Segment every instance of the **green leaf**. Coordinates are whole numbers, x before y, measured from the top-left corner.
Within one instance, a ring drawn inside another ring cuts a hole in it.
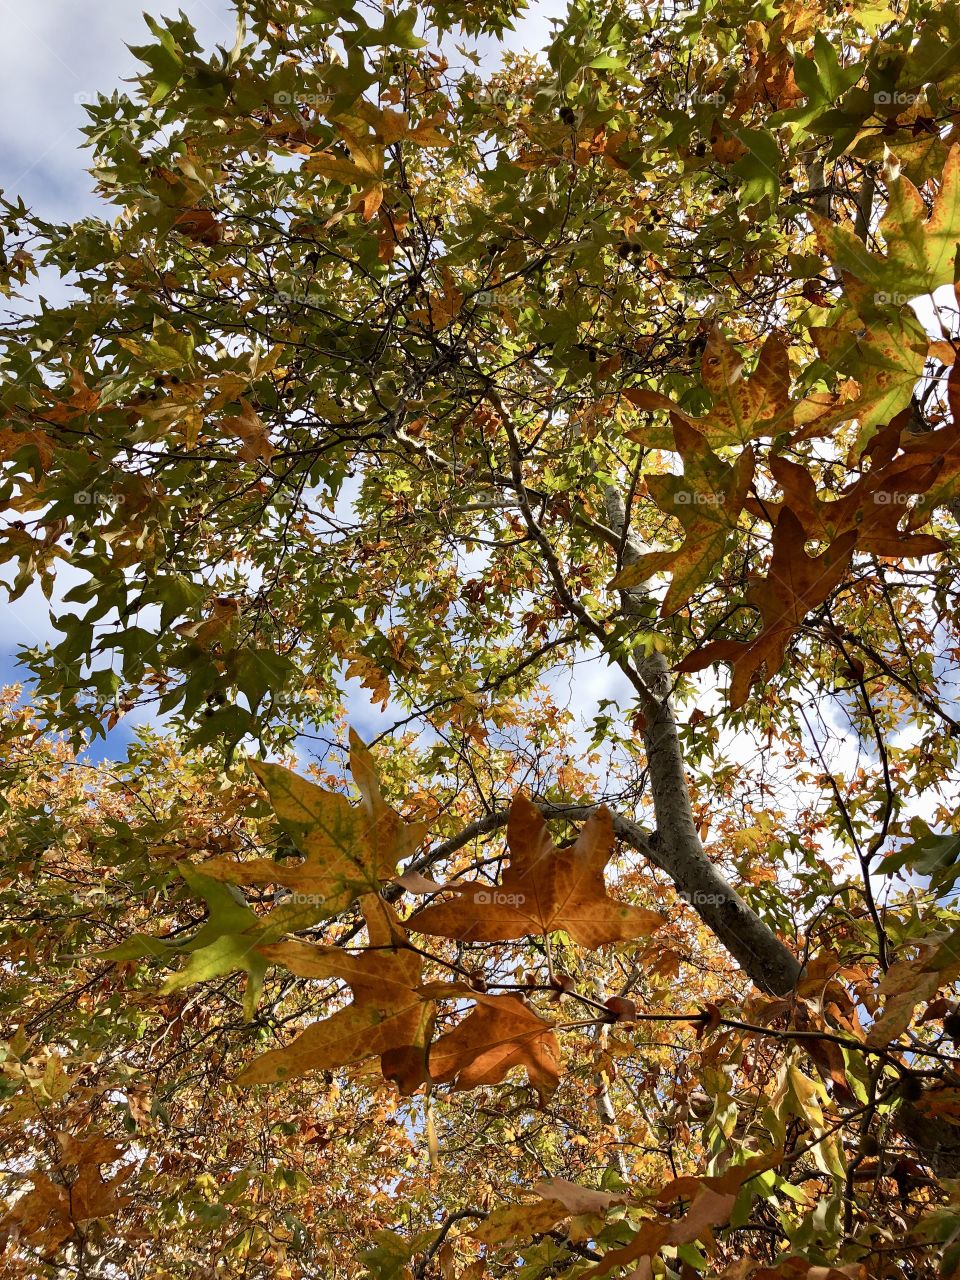
[[[813,212],[811,217],[822,247],[836,265],[875,292],[875,296],[900,307],[916,297],[953,282],[955,263],[960,236],[960,147],[953,146],[943,169],[940,189],[929,218],[921,195],[910,181],[902,176],[891,180],[888,206],[879,226],[887,248],[886,255],[870,252],[849,226],[837,226]]]
[[[739,197],[740,207],[746,207],[758,203],[766,196],[774,207],[779,197],[783,161],[777,141],[770,131],[744,128],[736,128],[735,135],[748,152],[733,165],[733,171],[743,179]]]
[[[879,863],[877,869],[884,874],[892,874],[906,868],[919,875],[929,877],[933,888],[949,891],[960,876],[960,834],[946,834],[940,835],[930,832],[920,839],[889,855]]]

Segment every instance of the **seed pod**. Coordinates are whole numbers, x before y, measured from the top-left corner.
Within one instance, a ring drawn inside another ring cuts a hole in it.
[[[905,1073],[901,1079],[899,1087],[900,1096],[907,1102],[914,1103],[920,1099],[924,1091],[923,1084],[921,1078],[911,1073]]]

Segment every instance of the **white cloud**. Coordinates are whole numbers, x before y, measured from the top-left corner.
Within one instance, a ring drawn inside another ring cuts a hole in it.
[[[21,195],[37,212],[51,218],[75,218],[98,210],[79,129],[88,121],[81,102],[117,88],[135,69],[136,61],[126,46],[152,40],[143,20],[141,0],[101,0],[96,4],[78,4],[73,0],[44,0],[36,6],[0,0],[3,37],[0,47],[0,184],[8,195]],[[236,22],[228,0],[182,0],[182,6],[205,44],[233,43]],[[147,4],[150,11],[175,13],[177,6],[163,0],[157,7]]]

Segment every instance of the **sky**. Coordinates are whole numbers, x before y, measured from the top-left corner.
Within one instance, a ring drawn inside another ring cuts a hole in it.
[[[98,0],[94,3],[78,3],[74,0],[42,0],[36,4],[0,0],[3,39],[0,43],[0,184],[7,193],[20,193],[27,204],[49,217],[71,219],[93,213],[98,207],[86,169],[87,159],[79,149],[81,126],[87,122],[82,102],[94,100],[98,92],[108,93],[133,73],[135,59],[126,46],[151,40],[142,18],[141,0]],[[160,3],[159,11],[173,14],[181,6],[205,44],[234,43],[235,21],[225,0],[182,0],[182,4]]]
[[[20,196],[35,213],[52,220],[73,220],[105,211],[93,192],[81,130],[87,119],[83,104],[122,86],[137,65],[127,46],[146,43],[152,39],[141,16],[144,6],[155,17],[183,12],[196,28],[200,42],[208,49],[218,44],[232,47],[236,33],[236,12],[228,0],[100,0],[90,4],[71,0],[40,0],[36,4],[0,0],[0,187],[9,198]],[[23,680],[15,657],[21,648],[61,638],[51,625],[49,605],[37,584],[14,603],[0,603],[0,685]],[[506,49],[540,48],[548,40],[551,19],[565,12],[566,0],[545,0],[534,4],[503,42]],[[89,758],[117,757],[131,739],[139,717],[135,712],[95,746]],[[385,719],[371,710],[367,694],[354,693],[360,731],[372,734],[386,727]],[[65,595],[80,578],[64,566],[55,595]],[[53,299],[65,289],[56,278],[43,281],[42,290]],[[487,43],[491,70],[498,62],[498,51]],[[0,567],[0,581],[11,577]]]
[[[33,5],[0,0],[3,38],[0,42],[0,187],[9,198],[20,196],[35,212],[54,220],[73,220],[101,211],[89,174],[80,130],[87,120],[82,103],[93,100],[98,92],[110,92],[132,73],[136,61],[125,45],[146,42],[149,33],[144,25],[139,0],[99,0],[94,4],[79,4],[74,0],[45,0]],[[50,625],[49,609],[38,584],[16,602],[0,604],[0,684],[21,681],[23,674],[15,659],[21,647],[41,644],[60,635]],[[185,0],[184,7],[204,42],[232,44],[234,27],[227,0]],[[133,735],[134,723],[124,721],[105,742],[98,744],[91,758],[120,754]],[[63,595],[78,579],[68,568],[56,594]]]

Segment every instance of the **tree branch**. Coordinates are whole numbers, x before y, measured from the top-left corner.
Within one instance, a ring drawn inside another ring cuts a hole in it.
[[[680,893],[696,911],[750,977],[762,990],[781,996],[793,989],[802,970],[799,961],[761,918],[738,895],[704,853],[693,816],[681,748],[669,692],[670,676],[666,658],[658,651],[636,657],[642,683],[656,695],[646,709],[646,724],[643,731],[657,830],[645,843],[653,847],[652,859],[671,876]],[[626,526],[626,513],[619,493],[611,486],[606,493],[607,523],[622,533]],[[624,616],[642,616],[643,592],[633,589],[620,592]],[[643,552],[636,540],[628,534],[624,539],[623,563],[634,564]]]

